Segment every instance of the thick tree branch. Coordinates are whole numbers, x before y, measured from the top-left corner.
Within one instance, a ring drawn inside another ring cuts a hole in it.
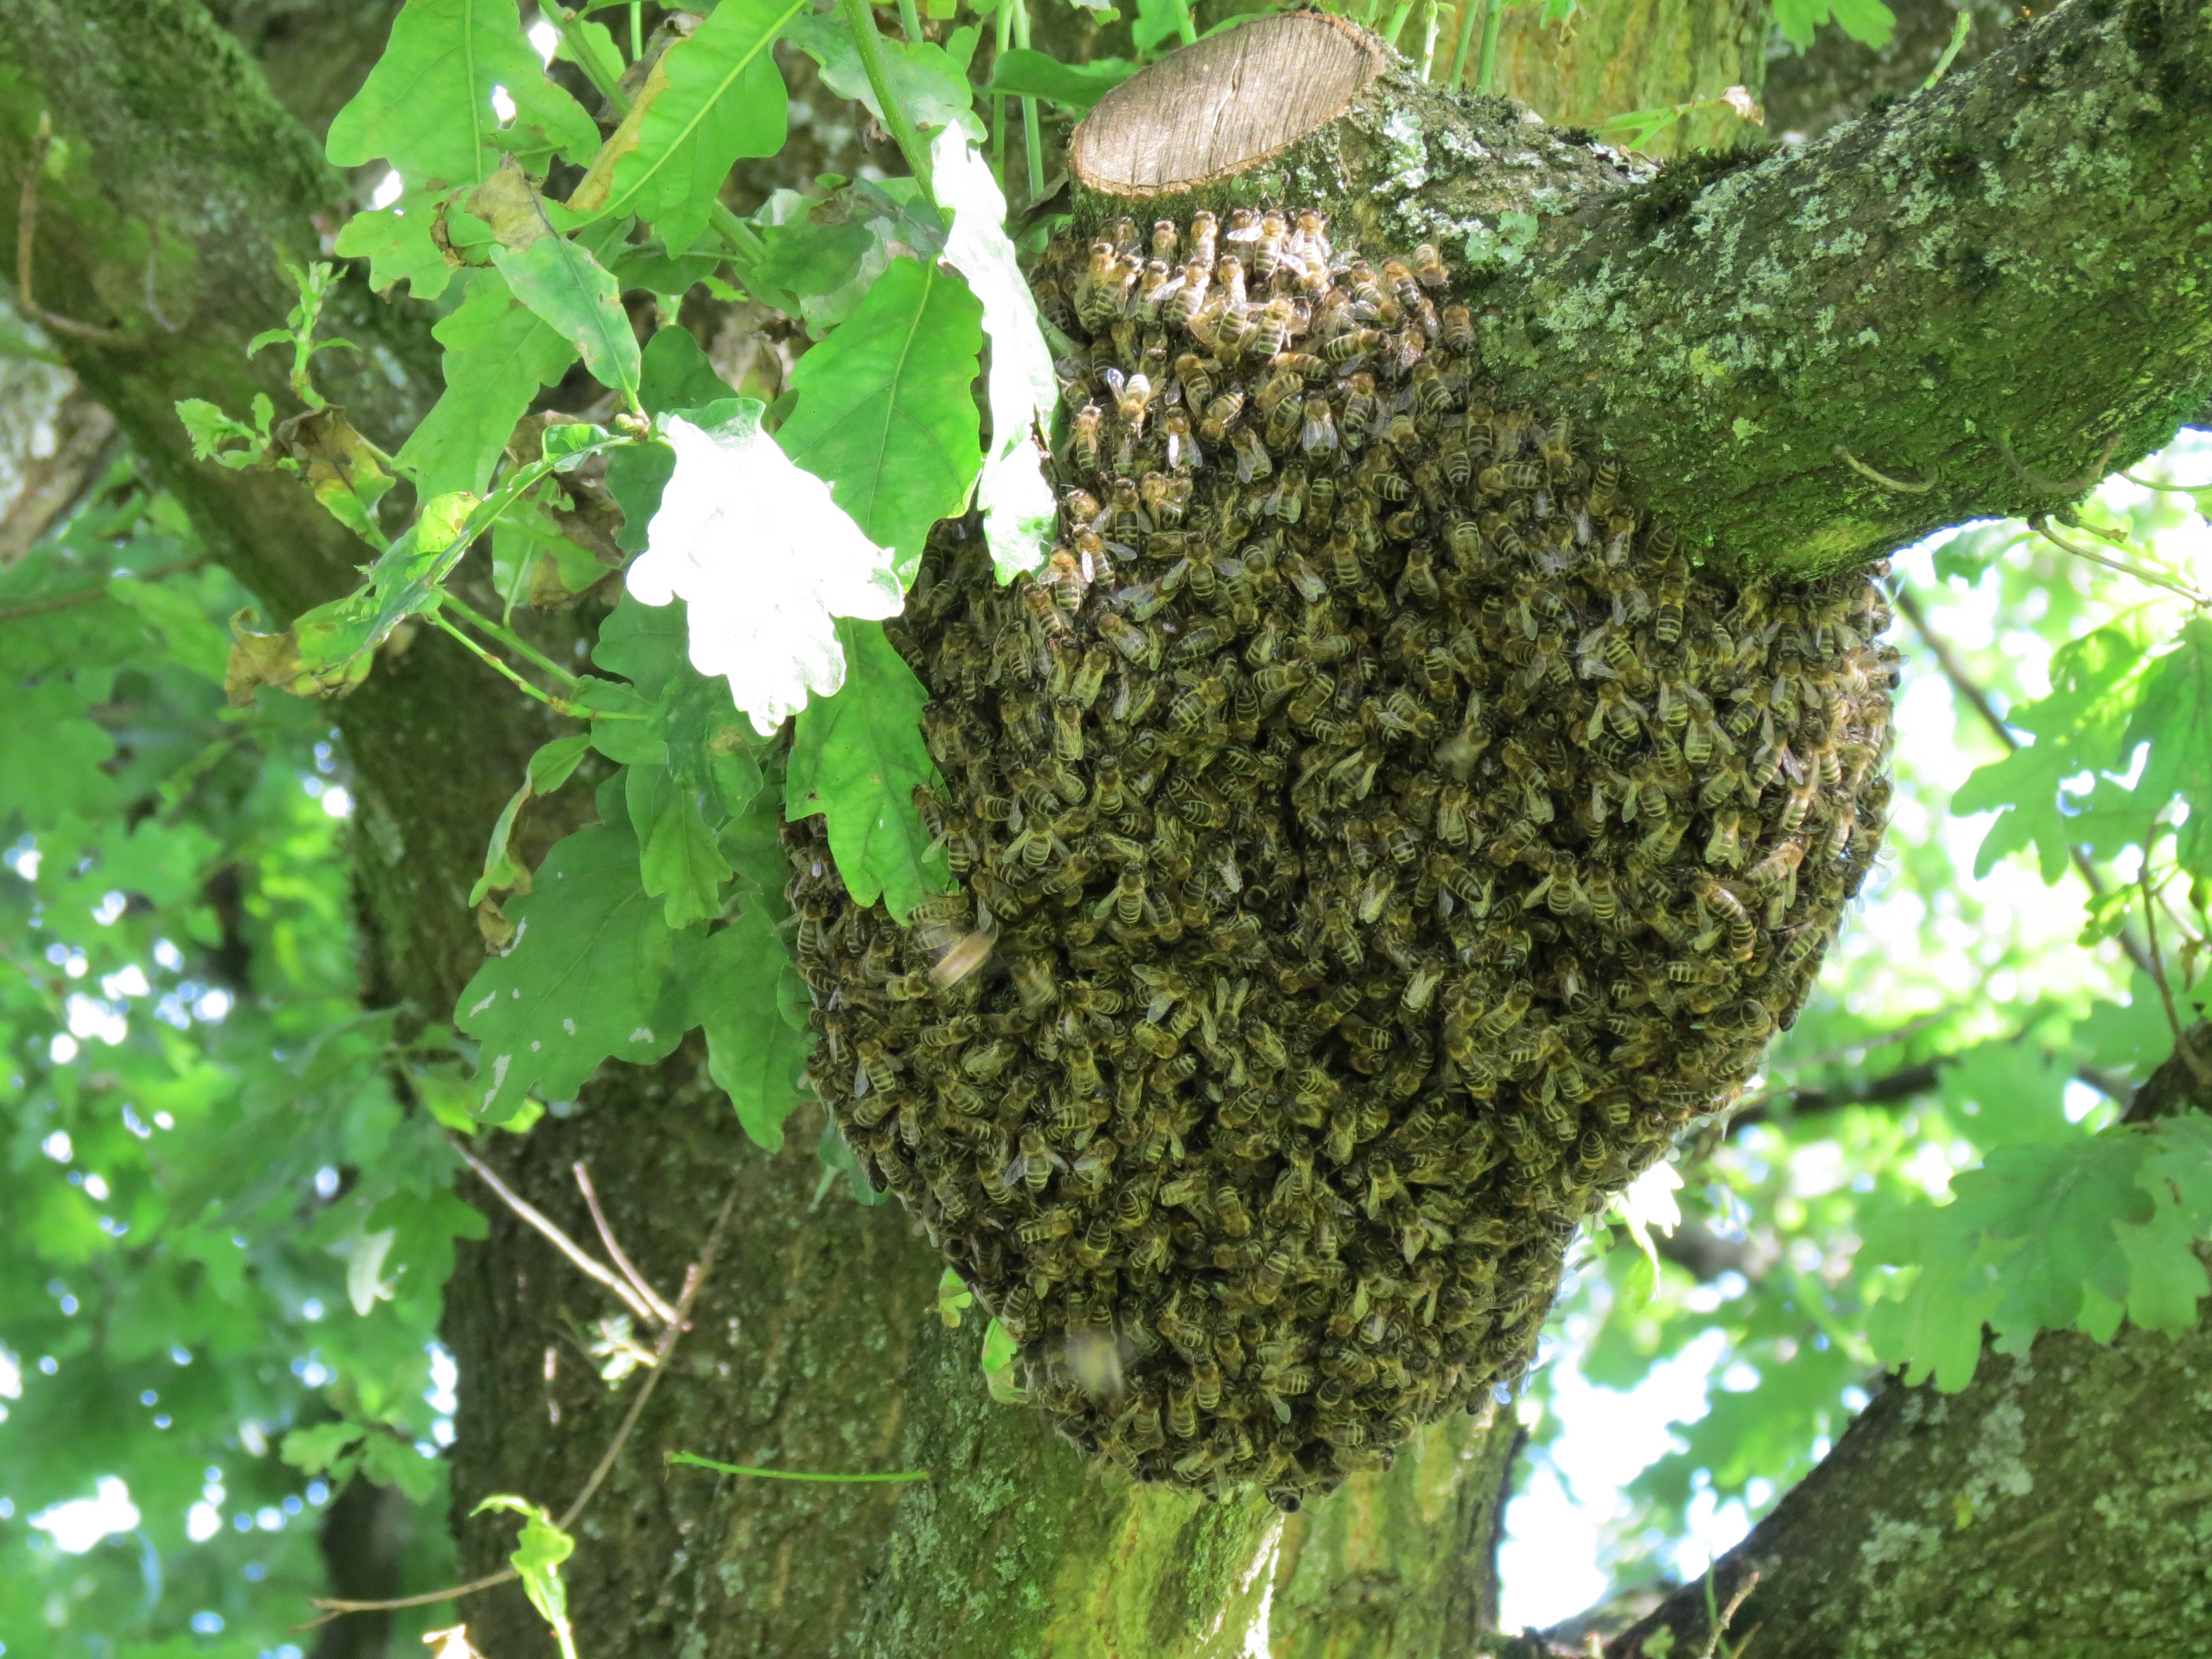
[[[1976,68],[1811,143],[1718,177],[1698,195],[1691,169],[1626,192],[1603,192],[1547,223],[1527,267],[1489,286],[1485,342],[1509,396],[1573,410],[1623,458],[1648,507],[1715,556],[1745,568],[1816,571],[1861,562],[1967,516],[2047,511],[2067,493],[2037,485],[2070,480],[2112,446],[2120,464],[2159,445],[2202,403],[2212,370],[2212,294],[2199,273],[2212,123],[2212,24],[2177,3],[2075,0],[2023,27]],[[1886,488],[1838,459],[1838,445],[1890,477],[1935,481],[1924,494]]]

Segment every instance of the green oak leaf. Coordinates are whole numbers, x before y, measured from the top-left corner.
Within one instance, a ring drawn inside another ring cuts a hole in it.
[[[676,963],[675,937],[664,920],[664,907],[647,895],[640,878],[640,846],[629,830],[603,824],[575,833],[556,844],[539,867],[532,894],[510,901],[507,910],[519,933],[507,954],[487,960],[459,998],[454,1021],[481,1043],[474,1110],[482,1121],[501,1122],[519,1110],[532,1090],[550,1099],[571,1097],[605,1058],[648,1063],[672,1051],[687,1027],[664,1010],[665,994]]]
[[[441,363],[447,389],[396,455],[394,465],[414,478],[419,493],[426,498],[456,490],[483,491],[515,426],[543,386],[556,383],[576,358],[576,348],[558,330],[515,299],[504,276],[495,270],[476,272],[465,302],[434,328],[433,335],[445,349]]]
[[[2148,759],[2132,791],[2148,818],[2180,798],[2189,807],[2188,815],[2177,831],[2176,854],[2184,867],[2196,873],[2212,873],[2212,624],[2199,616],[2186,622],[2175,648],[2149,662],[2119,745],[2122,764],[2141,742],[2149,744]]]
[[[434,191],[411,185],[391,207],[360,210],[338,230],[332,251],[341,257],[370,260],[369,286],[380,295],[389,295],[404,282],[415,299],[434,300],[443,294],[458,270],[432,236],[432,225],[440,204],[453,194],[451,188]]]
[[[720,890],[732,872],[699,809],[696,790],[682,787],[666,765],[632,764],[627,770],[625,799],[641,848],[641,873],[647,895],[664,900],[668,927],[678,930],[720,914]]]
[[[914,803],[914,790],[939,781],[918,726],[927,692],[876,623],[840,620],[836,626],[849,665],[844,686],[831,697],[813,695],[798,717],[786,775],[786,816],[793,819],[825,813],[830,850],[854,901],[868,906],[880,896],[901,922],[920,902],[951,884],[944,850],[930,842]]]
[[[918,130],[955,125],[977,143],[987,138],[986,128],[973,109],[975,94],[963,67],[943,46],[884,38],[880,42],[884,66],[892,93]],[[849,27],[841,15],[808,12],[797,16],[785,28],[782,35],[820,64],[823,80],[838,96],[862,102],[881,124],[885,118]]]
[[[777,983],[790,958],[768,907],[750,902],[731,924],[709,936],[697,974],[688,985],[691,1014],[704,1029],[710,1077],[729,1097],[748,1137],[769,1152],[781,1149],[784,1121],[804,1100],[803,1073],[810,1042],[808,1035],[793,1030],[779,1012]]]
[[[635,214],[652,225],[668,247],[687,247],[705,230],[721,185],[738,158],[773,155],[783,146],[787,94],[770,48],[787,26],[805,9],[804,0],[724,0],[689,37],[672,44],[653,64],[630,110],[569,199],[570,210],[596,217]]]
[[[981,465],[979,426],[972,392],[981,342],[981,307],[957,275],[912,260],[894,259],[848,321],[802,357],[792,374],[795,404],[776,437],[791,460],[831,483],[833,496],[875,544],[893,549],[902,579],[911,579],[930,526],[963,509]]]
[[[501,155],[494,142],[501,125],[491,101],[494,87],[503,87],[516,106],[515,126],[540,132],[546,142],[580,163],[600,149],[599,130],[580,104],[544,75],[544,64],[524,33],[515,0],[407,0],[397,16],[385,51],[355,97],[332,118],[325,143],[325,157],[336,167],[357,167],[381,157],[412,183],[479,184],[497,167]]]
[[[996,56],[988,92],[994,95],[1036,97],[1045,99],[1078,113],[1085,113],[1109,91],[1135,73],[1139,65],[1131,60],[1115,58],[1097,59],[1080,64],[1067,64],[1035,49],[1014,48]]]
[[[640,349],[613,276],[580,243],[556,234],[540,235],[519,249],[495,245],[490,256],[514,295],[570,343],[595,379],[635,400],[640,379]]]

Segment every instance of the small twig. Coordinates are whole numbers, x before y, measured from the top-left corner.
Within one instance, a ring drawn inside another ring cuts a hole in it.
[[[870,0],[840,0],[840,6],[853,37],[866,76],[879,106],[884,123],[931,206],[935,205],[929,154],[891,82]]]
[[[1972,18],[1971,11],[1962,9],[1957,14],[1950,39],[1921,89],[1930,90],[1939,82],[1950,68],[1966,43],[1971,31]]]
[[[672,1319],[656,1344],[654,1365],[615,1436],[584,1487],[559,1519],[558,1525],[566,1531],[603,1483],[650,1399],[659,1378],[666,1373],[666,1363],[683,1332],[689,1328],[690,1313],[714,1263],[725,1230],[737,1199],[738,1190],[734,1185],[723,1203],[698,1260],[688,1270]]]
[[[654,1362],[609,1445],[581,1490],[556,1522],[560,1530],[568,1530],[601,1486],[635,1428],[666,1368],[666,1362],[688,1325],[690,1310],[712,1268],[738,1194],[734,1187],[723,1202],[698,1260],[687,1270],[684,1286],[670,1322],[657,1341]],[[294,1628],[293,1632],[313,1629],[349,1613],[396,1610],[455,1600],[516,1579],[520,1574],[511,1566],[467,1583],[404,1597],[368,1601],[314,1597],[308,1601],[325,1616]],[[495,1178],[471,1158],[472,1165],[505,1194]]]
[[[674,1323],[678,1317],[675,1309],[660,1296],[623,1251],[599,1202],[585,1163],[578,1161],[572,1167],[572,1174],[581,1193],[609,1258],[633,1286],[653,1307],[665,1322]]]
[[[110,596],[106,586],[69,591],[0,608],[0,624],[94,602]],[[138,572],[118,571],[118,575],[131,575],[142,581],[151,582],[195,569],[207,562],[207,556],[202,555],[156,565]]]
[[[2129,575],[2142,582],[2176,593],[2200,607],[2212,603],[2212,599],[2176,578],[2076,545],[2058,536],[2050,528],[2045,514],[2037,514],[2026,520],[2031,528],[2068,554]]]
[[[2114,475],[2153,492],[2193,495],[2212,489],[2212,485],[2193,486],[2182,486],[2167,483],[2161,483],[2139,477],[2131,471],[2122,470]]]
[[[26,318],[65,335],[112,349],[137,349],[143,342],[118,331],[84,324],[41,308],[36,301],[33,282],[33,258],[39,200],[39,183],[52,144],[52,129],[50,112],[42,111],[33,136],[20,198],[16,264],[20,308]]]
[[[580,677],[556,662],[509,629],[486,617],[448,592],[441,589],[441,606],[453,612],[471,625],[486,633],[572,690],[581,685]]]
[[[574,1243],[557,1224],[511,1189],[491,1168],[472,1152],[450,1132],[445,1137],[466,1164],[523,1220],[541,1232],[583,1273],[612,1290],[640,1318],[654,1326],[665,1323],[663,1316],[622,1278]]]
[[[1934,471],[1925,482],[1907,482],[1893,478],[1858,460],[1843,444],[1837,443],[1832,451],[1844,464],[1861,475],[1893,491],[1907,494],[1923,494],[1932,489],[1937,480]]]
[[[2138,885],[2142,894],[2150,950],[2150,971],[2157,987],[2173,1037],[2176,1050],[2202,1089],[2212,1089],[2212,1070],[2197,1055],[2180,1022],[2158,945],[2153,890],[2150,882],[2148,850],[2146,847],[2138,874]]]
[[[1998,428],[1992,434],[1993,443],[2002,459],[2021,480],[2039,492],[2071,496],[2092,487],[2105,477],[2112,456],[2116,453],[2121,440],[2118,433],[2108,440],[2098,459],[2078,478],[2069,481],[2054,481],[2025,466],[2013,452],[2006,429]]]
[[[1984,690],[1974,681],[1948,641],[1934,631],[1918,602],[1908,589],[1900,585],[1894,597],[1897,606],[1934,657],[1957,694],[1967,702],[2008,752],[2017,752],[2023,744],[1993,705]],[[2069,848],[2075,869],[2094,896],[2102,897],[2107,890],[2089,854],[2079,845]],[[2118,942],[2132,963],[2148,973],[2150,963],[2142,945],[2123,927],[2117,935]]]
[[[591,711],[550,694],[529,682],[508,665],[466,635],[438,610],[426,613],[432,623],[521,691],[543,702],[566,717],[586,720],[594,718]]]

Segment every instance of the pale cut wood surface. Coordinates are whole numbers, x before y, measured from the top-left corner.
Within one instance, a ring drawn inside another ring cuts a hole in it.
[[[1300,12],[1263,19],[1176,51],[1108,94],[1073,131],[1069,150],[1072,175],[1084,186],[1113,194],[1142,196],[1188,188],[1237,173],[1276,155],[1296,140],[1343,113],[1358,91],[1386,66],[1386,53],[1376,38],[1333,15]]]

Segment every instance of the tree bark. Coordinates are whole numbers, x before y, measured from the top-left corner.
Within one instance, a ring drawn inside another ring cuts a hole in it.
[[[1862,558],[1949,517],[2059,499],[2024,484],[1985,441],[2002,423],[2023,465],[2070,477],[2117,432],[2122,459],[2159,440],[2202,381],[2206,298],[2186,276],[2203,212],[2204,25],[2142,4],[2099,18],[2077,7],[2029,27],[1982,69],[1798,152],[1734,173],[1668,216],[1680,189],[1525,121],[1503,101],[1452,104],[1392,70],[1315,180],[1379,246],[1443,239],[1449,253],[1511,207],[1540,210],[1537,239],[1472,286],[1502,388],[1603,424],[1651,506],[1722,556],[1802,568]],[[1490,1553],[1510,1434],[1463,1418],[1290,1522],[1249,1504],[1208,1507],[1087,1468],[1031,1414],[986,1402],[975,1368],[976,1322],[947,1331],[932,1311],[938,1265],[896,1209],[821,1197],[804,1133],[774,1159],[747,1150],[688,1049],[651,1073],[609,1072],[575,1115],[501,1147],[512,1180],[566,1224],[581,1225],[567,1169],[585,1159],[641,1266],[672,1291],[733,1182],[737,1218],[695,1325],[609,1487],[586,1515],[570,1578],[580,1642],[592,1655],[1201,1654],[1241,1650],[1245,1619],[1265,1602],[1279,1658],[1463,1651],[1490,1620]],[[0,0],[0,239],[13,240],[15,188],[39,110],[51,110],[73,159],[43,186],[37,297],[49,309],[133,337],[131,350],[64,342],[73,366],[192,513],[210,545],[280,620],[348,586],[361,551],[286,480],[192,465],[169,404],[198,395],[236,409],[282,377],[242,343],[289,305],[276,261],[313,256],[350,204],[244,51],[195,4]],[[376,994],[441,1016],[481,955],[464,899],[489,822],[544,728],[532,710],[486,692],[481,670],[433,638],[387,661],[336,713],[356,771],[358,869]],[[463,1387],[456,1502],[503,1490],[564,1503],[606,1443],[629,1396],[598,1382],[571,1339],[606,1308],[531,1233],[486,1200],[493,1236],[463,1251],[447,1304]],[[419,416],[437,385],[422,307],[385,307],[349,289],[333,326],[366,348],[358,368],[333,356],[330,388],[366,430],[389,439]],[[930,1468],[926,1486],[874,1490],[727,1480],[660,1463],[671,1449],[799,1469]],[[507,1591],[459,1608],[499,1659],[551,1650],[536,1618]],[[1901,497],[1839,468],[1839,441],[1893,474],[1940,460],[1938,488]],[[2034,1369],[1993,1368],[2023,1412],[2076,1404],[2039,1352]],[[1993,1419],[1956,1409],[1921,1428],[1963,1471]],[[459,1528],[467,1571],[500,1565],[509,1534],[486,1519]],[[2066,1373],[2112,1382],[2146,1350],[2132,1340]],[[1990,1534],[1929,1532],[1930,1584],[1955,1546]],[[2185,1434],[2185,1395],[2147,1390],[2140,1400]],[[2024,1419],[2033,1446],[2066,1444],[2057,1417]],[[1662,104],[1711,89],[1697,78],[1633,94]],[[2169,1485],[2145,1527],[2192,1513]],[[2039,334],[2066,347],[2023,366],[2016,343]]]

